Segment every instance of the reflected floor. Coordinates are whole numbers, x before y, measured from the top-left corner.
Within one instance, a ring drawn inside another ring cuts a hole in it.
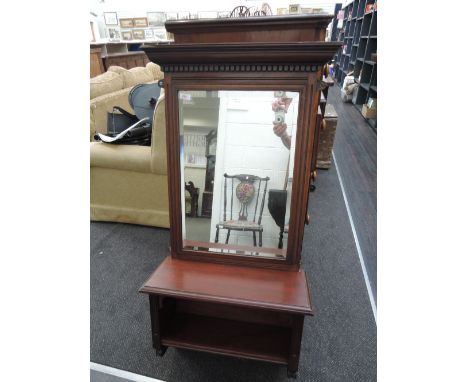
[[[195,217],[186,217],[186,232],[187,240],[200,241],[209,242],[210,226],[211,222],[211,218]]]

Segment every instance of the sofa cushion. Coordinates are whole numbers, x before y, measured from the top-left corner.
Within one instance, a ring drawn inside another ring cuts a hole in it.
[[[161,70],[159,65],[158,65],[153,62],[149,62],[146,64],[146,68],[150,70],[153,76],[154,81],[155,80],[159,80],[164,78],[164,74]]]
[[[107,70],[107,72],[113,72],[118,74],[122,74],[120,73],[127,71],[127,69],[123,67],[114,65],[115,66],[110,66]]]
[[[124,86],[125,88],[132,87],[138,84],[154,81],[152,71],[144,67],[135,67],[121,73],[121,77],[123,78]]]
[[[123,78],[119,74],[112,72],[107,72],[90,79],[90,99],[92,99],[102,95],[114,92],[122,89],[124,84]]]
[[[108,144],[100,142],[90,142],[90,151],[91,167],[97,167],[131,171],[147,173],[151,173],[151,147],[147,146],[129,145],[120,145]]]

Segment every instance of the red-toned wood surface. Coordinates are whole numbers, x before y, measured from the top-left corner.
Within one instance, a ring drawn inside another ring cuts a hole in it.
[[[187,20],[169,21],[165,23],[166,30],[174,34],[174,39],[175,43],[202,43],[225,42],[288,42],[324,41],[326,28],[329,23],[333,18],[333,15],[317,15],[306,14],[302,15],[269,16],[238,18],[195,20]]]
[[[150,277],[139,291],[145,293],[189,299],[197,301],[207,301],[273,310],[284,311],[309,315],[313,314],[306,276],[303,270],[296,272],[287,272],[269,269],[256,268],[210,263],[179,260],[168,256]]]
[[[163,346],[172,346],[221,354],[266,361],[283,364],[288,364],[289,348],[291,340],[290,329],[283,327],[245,322],[219,318],[185,314],[179,314],[171,318],[161,336]]]

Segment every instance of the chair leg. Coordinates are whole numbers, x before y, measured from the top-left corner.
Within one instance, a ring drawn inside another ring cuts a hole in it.
[[[225,244],[228,244],[229,239],[230,235],[230,231],[232,230],[228,229],[228,231],[226,239]]]
[[[253,235],[253,240],[254,246],[257,246],[256,239],[256,235],[255,231],[252,231]]]
[[[259,246],[262,247],[262,231],[259,231]]]
[[[219,237],[219,227],[216,228],[215,243],[218,243]]]
[[[280,228],[279,241],[278,248],[281,249],[283,248],[283,237],[284,227],[282,227]]]

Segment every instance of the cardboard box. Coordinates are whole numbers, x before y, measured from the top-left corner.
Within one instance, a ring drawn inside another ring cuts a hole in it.
[[[362,111],[361,112],[364,118],[369,119],[376,119],[377,115],[377,109],[375,108],[369,108],[365,103],[362,107]]]

